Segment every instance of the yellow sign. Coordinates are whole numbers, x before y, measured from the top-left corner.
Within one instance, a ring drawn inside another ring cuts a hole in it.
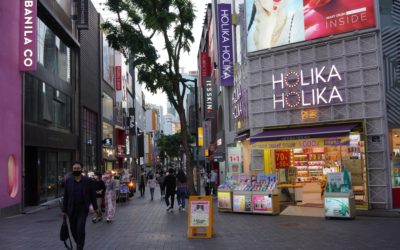
[[[198,127],[198,146],[201,147],[203,146],[203,129],[202,127]]]
[[[188,223],[188,238],[211,238],[213,233],[213,211],[212,196],[189,196]]]
[[[324,147],[324,139],[322,138],[316,138],[314,139],[290,140],[272,141],[257,142],[257,143],[251,145],[253,150],[254,149],[277,149],[294,148],[315,147]]]
[[[306,109],[301,111],[301,118],[303,121],[306,120],[313,120],[317,118],[318,118],[318,110],[316,109]]]

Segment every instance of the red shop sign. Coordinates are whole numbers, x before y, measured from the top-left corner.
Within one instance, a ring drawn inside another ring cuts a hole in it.
[[[275,150],[275,160],[276,168],[279,169],[286,169],[290,167],[290,150]]]

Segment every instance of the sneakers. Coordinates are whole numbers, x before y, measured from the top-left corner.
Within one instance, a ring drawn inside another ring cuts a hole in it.
[[[183,210],[182,209],[182,205],[179,205],[179,211]]]
[[[167,210],[167,212],[173,213],[171,212],[173,212],[173,208],[171,207],[170,206]]]

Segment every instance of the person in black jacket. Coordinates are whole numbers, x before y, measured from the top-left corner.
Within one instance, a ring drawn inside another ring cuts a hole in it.
[[[171,167],[168,171],[169,174],[165,177],[164,182],[166,189],[165,201],[168,208],[167,207],[167,212],[173,212],[174,204],[174,199],[176,187],[176,178],[174,174],[174,171]],[[170,198],[171,202],[169,200]]]
[[[98,214],[98,207],[96,201],[96,197],[93,183],[91,179],[85,176],[82,176],[82,164],[79,162],[74,162],[72,165],[72,175],[67,178],[65,185],[64,194],[63,215],[68,215],[69,219],[71,232],[74,239],[77,245],[77,250],[83,249],[85,240],[85,229],[86,221],[89,211],[89,207],[91,203],[94,209]]]
[[[105,196],[105,192],[106,188],[104,181],[102,179],[102,174],[99,172],[97,172],[95,176],[94,185],[94,189],[96,193],[96,199],[99,212],[96,215],[92,220],[93,223],[95,223],[102,220],[102,216],[101,207]]]

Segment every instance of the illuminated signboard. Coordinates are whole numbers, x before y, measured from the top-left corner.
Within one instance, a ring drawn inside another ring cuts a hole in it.
[[[246,2],[246,26],[248,31],[247,36],[247,46],[248,52],[271,48],[287,44],[343,33],[366,28],[375,27],[374,0],[359,0],[355,1],[343,0],[295,0],[289,1],[285,0],[281,1],[261,0],[250,0]]]
[[[20,7],[20,43],[20,71],[35,71],[37,66],[37,30],[37,4],[36,0],[22,0]]]
[[[339,90],[336,84],[341,82],[342,78],[335,65],[328,67],[327,66],[311,68],[309,72],[301,70],[299,72],[295,71],[290,71],[285,74],[284,73],[272,75],[273,100],[273,105],[274,109],[279,109],[303,107],[311,107],[326,104],[339,103],[343,102],[343,95],[342,90]]]

